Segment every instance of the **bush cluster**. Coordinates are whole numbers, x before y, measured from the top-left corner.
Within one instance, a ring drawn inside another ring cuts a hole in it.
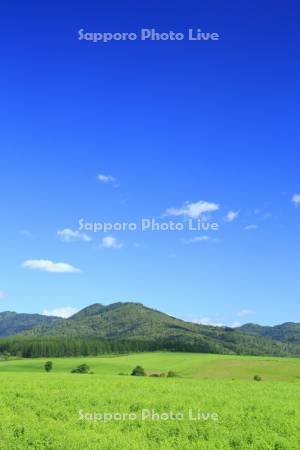
[[[171,378],[176,377],[178,376],[176,372],[172,371],[168,371],[167,374],[163,373],[152,373],[148,376],[153,377],[164,377]],[[137,366],[132,370],[131,375],[134,376],[147,376],[147,374],[142,366]]]

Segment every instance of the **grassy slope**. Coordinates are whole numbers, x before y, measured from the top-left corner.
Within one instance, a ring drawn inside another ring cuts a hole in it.
[[[119,377],[115,376],[107,377],[58,373],[46,374],[47,373],[0,373],[0,389],[1,401],[0,418],[0,450],[83,450],[142,450],[300,450],[300,414],[299,410],[300,396],[300,387],[299,383],[239,381]],[[79,410],[88,413],[113,412],[135,412],[139,419],[134,421],[93,422],[79,419]],[[181,421],[142,421],[140,417],[142,409],[154,409],[159,412],[184,412],[185,418]],[[188,408],[218,414],[219,421],[188,421]]]
[[[176,353],[156,352],[154,353],[143,353],[118,356],[92,357],[66,358],[51,358],[54,364],[54,371],[50,376],[56,373],[67,373],[82,362],[88,363],[96,375],[107,376],[123,373],[129,374],[135,365],[142,365],[148,373],[157,372],[166,372],[170,370],[177,372],[181,377],[207,379],[238,379],[251,380],[255,374],[260,374],[264,380],[293,381],[300,381],[300,360],[295,358],[283,358],[236,356],[230,356],[210,354]],[[0,361],[0,375],[4,372],[30,372],[43,373],[43,366],[45,359],[25,359],[13,361]]]
[[[168,353],[158,352],[118,356],[54,359],[54,372],[46,373],[43,369],[44,359],[5,361],[0,362],[0,450],[83,450],[179,450],[300,450],[300,365],[298,359],[229,356],[202,354]],[[79,410],[85,413],[118,412],[125,413],[135,412],[139,420],[106,422],[79,420]],[[159,371],[176,370],[183,378],[153,378],[118,376],[119,372],[129,373],[136,364],[141,364],[149,371]],[[153,409],[158,412],[183,412],[185,418],[180,421],[162,421],[141,420],[141,409]],[[188,421],[188,409],[218,414],[218,421]],[[95,375],[78,375],[69,373],[70,369],[83,362],[89,363]],[[263,381],[259,383],[252,380],[254,373],[262,374]]]

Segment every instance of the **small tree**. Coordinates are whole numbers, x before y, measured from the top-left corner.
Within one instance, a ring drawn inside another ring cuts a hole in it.
[[[146,376],[145,370],[140,366],[136,366],[132,371],[131,375],[134,376]]]
[[[260,382],[258,381],[262,381],[262,379],[260,375],[255,375],[253,379],[255,379],[253,380]]]
[[[171,378],[172,377],[177,377],[177,375],[174,371],[170,371],[167,373],[167,377]]]
[[[49,372],[53,369],[53,365],[52,361],[47,361],[44,366],[45,371],[48,372]]]
[[[11,356],[9,352],[5,351],[0,355],[0,357],[1,359],[6,361],[9,360],[10,356]]]
[[[82,364],[80,365],[76,368],[71,370],[71,373],[78,373],[85,374],[90,373],[90,367],[86,364]]]

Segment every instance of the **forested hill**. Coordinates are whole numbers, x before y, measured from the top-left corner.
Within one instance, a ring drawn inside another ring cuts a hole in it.
[[[38,326],[45,325],[50,325],[57,321],[63,320],[57,317],[45,316],[46,315],[34,314],[19,313],[8,311],[0,313],[0,337],[5,336],[13,335]]]
[[[241,332],[257,336],[265,337],[273,340],[278,341],[289,343],[300,344],[300,323],[287,322],[280,325],[272,326],[263,326],[249,323],[242,326],[236,329]]]
[[[23,336],[44,338],[54,337],[99,339],[113,341],[133,341],[143,343],[154,343],[155,348],[176,350],[222,353],[278,355],[300,355],[299,346],[279,342],[259,336],[249,334],[227,327],[216,327],[187,322],[175,318],[155,310],[146,307],[141,304],[128,302],[124,303],[119,302],[107,306],[100,304],[94,304],[82,310],[68,319],[56,321],[50,324],[44,324],[26,331]]]

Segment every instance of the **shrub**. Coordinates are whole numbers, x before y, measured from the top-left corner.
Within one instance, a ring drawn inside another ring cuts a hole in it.
[[[172,377],[177,377],[178,376],[174,371],[170,371],[167,373],[167,377],[171,378]]]
[[[53,365],[52,361],[47,361],[44,366],[45,371],[48,372],[49,372],[53,369]]]
[[[253,379],[256,381],[262,381],[262,379],[260,375],[255,375]]]
[[[90,367],[86,364],[82,364],[78,366],[78,367],[71,370],[71,373],[76,373],[85,374],[90,373]]]
[[[160,377],[160,374],[154,373],[149,376],[151,377]]]
[[[4,352],[0,354],[0,358],[1,360],[5,360],[5,361],[9,360],[10,356],[11,356],[9,352],[5,351]]]
[[[140,366],[136,366],[132,371],[131,375],[134,376],[146,376],[145,370]]]

